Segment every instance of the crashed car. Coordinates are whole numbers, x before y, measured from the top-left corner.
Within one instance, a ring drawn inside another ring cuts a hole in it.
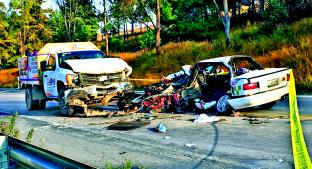
[[[257,106],[265,108],[272,108],[276,102],[288,94],[288,87],[290,76],[290,69],[286,68],[264,68],[251,57],[249,56],[235,55],[204,60],[199,62],[192,68],[192,72],[188,81],[187,87],[200,88],[202,95],[200,101],[202,104],[215,102],[215,111],[218,113],[224,113],[228,112],[232,109],[237,110]]]

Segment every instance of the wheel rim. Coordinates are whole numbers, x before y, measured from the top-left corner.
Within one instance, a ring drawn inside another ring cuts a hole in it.
[[[231,98],[227,95],[225,95],[221,97],[220,98],[217,103],[217,110],[220,112],[225,112],[229,107],[229,105],[227,101],[228,100]]]

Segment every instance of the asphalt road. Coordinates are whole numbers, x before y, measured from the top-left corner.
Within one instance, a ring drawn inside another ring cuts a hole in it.
[[[175,114],[160,114],[151,121],[151,124],[133,130],[125,131],[108,130],[108,126],[113,123],[123,120],[137,120],[145,114],[137,114],[132,116],[107,118],[100,117],[86,118],[82,118],[74,117],[70,118],[61,116],[56,102],[48,102],[47,111],[37,111],[27,112],[24,100],[24,91],[0,89],[0,112],[5,114],[14,112],[15,111],[19,113],[18,126],[21,131],[21,139],[25,139],[28,131],[32,128],[35,130],[32,143],[36,145],[99,168],[103,168],[107,162],[114,164],[120,164],[126,160],[130,160],[137,164],[140,164],[148,168],[293,168],[292,152],[291,147],[289,123],[289,119],[267,118],[257,118],[263,123],[257,124],[252,124],[243,117],[218,117],[224,121],[211,124],[193,124],[194,114],[173,115]],[[265,111],[257,109],[250,109],[245,111],[256,114],[261,113],[286,115],[289,111],[287,100],[279,103],[271,109]],[[312,151],[312,121],[307,120],[302,122],[306,142],[311,155]],[[308,96],[298,96],[299,112],[305,114],[312,114],[308,107],[312,102],[312,97]],[[157,133],[152,130],[161,122],[167,126],[168,133]],[[186,144],[192,145],[188,148]]]

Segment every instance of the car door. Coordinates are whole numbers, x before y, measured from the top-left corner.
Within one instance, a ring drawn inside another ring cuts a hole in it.
[[[50,54],[47,59],[46,66],[46,71],[44,71],[43,75],[43,79],[44,89],[46,96],[50,98],[56,98],[58,97],[57,84],[57,78],[58,74],[57,67],[57,58],[54,54]]]

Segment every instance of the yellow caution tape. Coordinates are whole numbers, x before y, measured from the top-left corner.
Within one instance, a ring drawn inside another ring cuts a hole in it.
[[[291,70],[290,74],[289,95],[290,118],[291,134],[292,144],[294,163],[295,169],[312,169],[312,166],[309,154],[307,150],[304,138],[300,121],[299,111],[298,111],[296,95],[295,82],[292,70]]]

